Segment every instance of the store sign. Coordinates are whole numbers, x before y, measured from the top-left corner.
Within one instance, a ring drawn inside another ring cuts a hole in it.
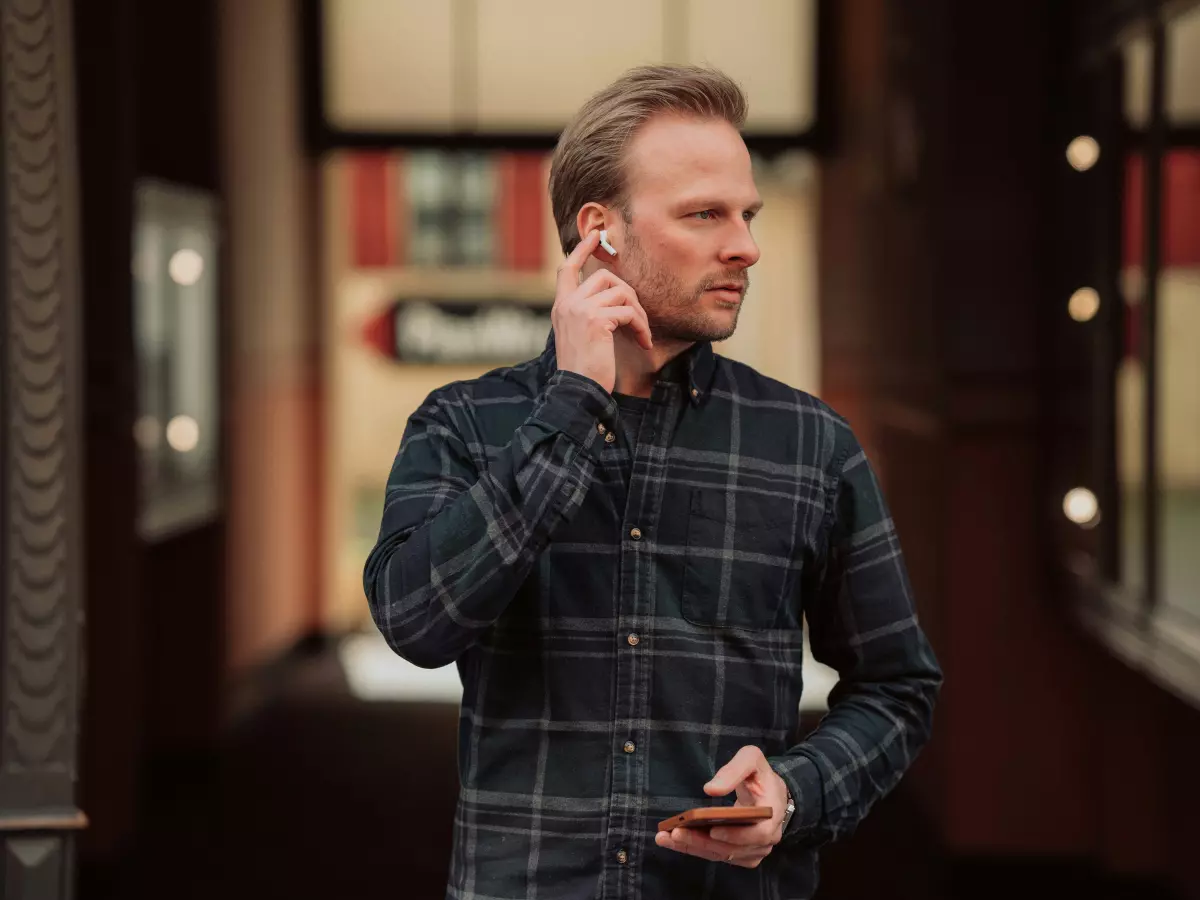
[[[372,318],[363,331],[368,345],[398,362],[414,364],[500,364],[522,361],[541,355],[551,329],[550,304],[534,305],[500,301],[482,302],[402,300]]]

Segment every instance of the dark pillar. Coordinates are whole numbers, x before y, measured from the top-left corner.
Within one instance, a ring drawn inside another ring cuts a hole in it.
[[[86,822],[75,801],[80,674],[79,654],[82,610],[80,352],[78,193],[70,5],[68,0],[1,0],[0,8],[3,205],[5,225],[0,330],[2,463],[0,469],[0,728],[0,894],[13,900],[64,898],[72,896],[74,835]]]

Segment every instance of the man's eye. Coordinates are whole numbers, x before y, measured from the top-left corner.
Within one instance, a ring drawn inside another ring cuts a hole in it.
[[[693,214],[695,216],[703,220],[708,220],[715,217],[715,210],[705,210]]]

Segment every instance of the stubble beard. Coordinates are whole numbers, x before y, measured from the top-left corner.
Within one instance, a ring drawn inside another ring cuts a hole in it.
[[[723,341],[732,336],[736,329],[740,306],[733,310],[732,322],[718,321],[701,306],[703,294],[724,280],[738,281],[748,287],[748,278],[744,271],[734,271],[705,279],[693,289],[689,289],[676,274],[649,260],[635,234],[627,231],[621,276],[636,292],[649,321],[653,339],[691,343]]]

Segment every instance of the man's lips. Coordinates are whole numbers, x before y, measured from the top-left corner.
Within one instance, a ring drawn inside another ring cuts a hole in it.
[[[745,285],[732,285],[716,285],[709,289],[709,292],[718,294],[721,298],[727,302],[740,302],[745,291]]]

